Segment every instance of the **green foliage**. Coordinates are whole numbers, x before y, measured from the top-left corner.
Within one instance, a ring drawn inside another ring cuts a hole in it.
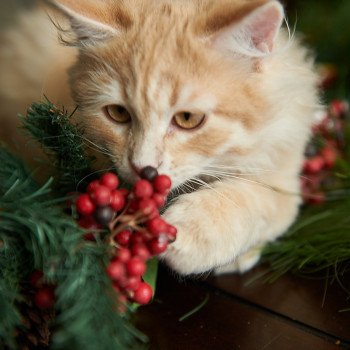
[[[350,66],[349,62],[350,52],[350,30],[346,30],[349,26],[350,2],[346,0],[296,0],[290,2],[288,14],[289,21],[292,28],[295,23],[297,32],[301,32],[305,40],[314,50],[318,62],[335,64],[339,74],[339,80],[334,87],[326,92],[327,98],[331,99],[336,98],[350,98]]]
[[[334,172],[334,177],[337,181],[338,188],[327,193],[327,202],[320,206],[308,206],[302,209],[300,216],[284,237],[277,241],[269,244],[263,251],[263,261],[268,263],[270,267],[270,272],[267,277],[268,280],[274,280],[288,272],[310,274],[321,271],[333,271],[332,274],[337,282],[342,285],[343,276],[350,271],[350,156],[350,124],[348,115],[344,132],[346,146],[343,151],[342,158],[338,160]],[[350,291],[346,292],[350,295]]]
[[[319,207],[309,207],[303,211],[300,218],[292,227],[287,235],[280,240],[272,243],[267,246],[264,251],[264,261],[269,263],[272,271],[269,278],[273,280],[290,271],[305,274],[313,273],[330,267],[339,278],[346,272],[350,270],[350,200],[349,196],[345,199],[322,206],[322,212]]]
[[[51,159],[54,167],[57,172],[55,179],[59,185],[60,193],[67,193],[71,191],[75,191],[79,185],[87,184],[82,181],[89,172],[93,159],[86,154],[84,147],[84,143],[83,130],[71,123],[71,118],[73,114],[69,115],[67,111],[59,109],[48,100],[44,103],[35,103],[28,109],[26,118],[22,118],[22,122],[25,129],[30,132],[34,139],[37,140]]]
[[[1,294],[0,303],[0,344],[1,346],[1,341],[6,339],[7,343],[11,348],[15,347],[14,331],[16,327],[20,325],[21,317],[17,309],[14,307],[15,303],[20,301],[21,297],[18,288],[22,270],[20,264],[21,261],[20,256],[21,249],[10,239],[6,240],[0,242],[0,296]],[[4,236],[0,231],[0,237]]]
[[[52,179],[43,186],[37,185],[21,162],[4,149],[0,148],[0,216],[0,288],[1,292],[0,305],[0,341],[14,348],[14,329],[21,321],[15,302],[21,300],[19,282],[35,268],[43,270],[48,283],[58,284],[55,294],[57,299],[56,306],[58,316],[56,321],[52,347],[59,349],[128,349],[137,347],[131,326],[126,318],[117,311],[116,295],[112,291],[111,283],[104,271],[107,248],[102,242],[92,243],[85,242],[82,238],[84,231],[78,228],[74,220],[64,212],[61,204],[65,198],[55,199],[50,196]]]

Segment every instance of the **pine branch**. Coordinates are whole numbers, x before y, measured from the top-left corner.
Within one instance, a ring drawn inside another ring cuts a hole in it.
[[[5,259],[4,247],[9,247],[12,252],[16,252],[15,261],[23,270],[36,268],[44,271],[47,281],[58,285],[56,292],[58,317],[56,326],[57,330],[53,339],[53,344],[56,349],[128,349],[137,347],[131,331],[132,327],[125,318],[117,312],[117,303],[113,298],[111,283],[105,273],[106,248],[103,243],[87,243],[81,237],[86,233],[79,228],[71,217],[65,214],[63,208],[56,203],[64,199],[53,199],[49,196],[51,181],[41,187],[34,182],[20,161],[15,158],[4,149],[0,147],[0,163],[7,165],[0,168],[0,213],[2,253],[0,257],[2,263],[12,267],[17,265]],[[2,282],[1,287],[8,291],[14,290],[14,294],[5,294],[4,307],[0,309],[0,318],[6,326],[1,335],[5,340],[13,337],[13,327],[18,325],[18,312],[14,303],[19,298],[15,292],[22,275],[15,268],[6,272],[7,280],[12,284]],[[32,263],[28,264],[28,255],[32,258]],[[2,310],[10,310],[8,314]]]
[[[274,280],[289,271],[305,274],[313,273],[330,268],[340,277],[350,270],[350,199],[348,196],[346,199],[325,205],[322,211],[317,207],[311,207],[304,210],[300,218],[291,228],[288,234],[281,239],[268,245],[264,250],[263,261],[268,262],[271,268],[271,272],[268,277],[269,280]]]
[[[56,179],[60,186],[60,193],[66,193],[77,190],[78,185],[84,186],[86,184],[81,181],[86,175],[91,173],[90,169],[93,159],[86,154],[84,146],[83,130],[79,127],[73,125],[70,121],[73,114],[69,115],[67,111],[59,109],[48,100],[46,102],[40,103],[33,103],[27,112],[27,116],[22,118],[23,126],[41,145],[53,162],[53,166],[58,173]]]

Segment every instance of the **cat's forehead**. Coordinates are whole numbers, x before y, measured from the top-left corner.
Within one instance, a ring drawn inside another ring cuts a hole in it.
[[[156,32],[151,36],[151,30],[140,30],[136,33],[128,33],[123,41],[119,40],[114,43],[108,48],[108,54],[103,57],[116,72],[118,87],[123,99],[144,113],[154,108],[159,115],[170,107],[175,108],[182,104],[193,104],[194,109],[198,104],[206,108],[212,107],[213,99],[204,82],[210,68],[207,63],[203,50],[196,41],[192,39],[191,34],[182,31],[166,24],[165,33]]]
[[[120,104],[125,104],[133,113],[137,117],[144,122],[148,120],[152,121],[171,118],[173,114],[185,110],[203,112],[208,112],[213,110],[216,106],[217,101],[215,95],[204,89],[196,82],[192,80],[183,80],[180,84],[177,78],[167,74],[158,73],[154,73],[149,79],[145,79],[140,76],[136,84],[130,81],[113,80],[110,84],[109,93],[112,98],[116,98]]]

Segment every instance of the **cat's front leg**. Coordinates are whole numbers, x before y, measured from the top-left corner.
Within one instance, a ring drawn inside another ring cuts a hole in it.
[[[222,182],[211,183],[211,188],[205,188],[192,193],[180,196],[176,201],[165,213],[166,220],[178,228],[178,239],[171,245],[163,256],[167,264],[176,271],[182,274],[201,273],[223,265],[230,264],[254,247],[261,246],[266,242],[275,238],[285,231],[295,218],[300,200],[298,196],[284,193],[267,188],[260,185],[243,182]]]

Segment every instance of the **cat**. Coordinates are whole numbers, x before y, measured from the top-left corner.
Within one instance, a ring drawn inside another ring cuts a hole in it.
[[[7,39],[7,51],[18,55],[10,62],[2,53],[0,57],[2,77],[1,100],[6,115],[13,115],[14,105],[19,112],[44,93],[52,100],[69,108],[78,105],[77,121],[84,125],[87,139],[109,157],[123,178],[135,182],[142,167],[151,165],[172,178],[176,196],[164,213],[166,220],[178,228],[177,239],[162,256],[164,262],[181,275],[197,274],[213,270],[218,273],[249,270],[258,262],[264,245],[282,235],[295,220],[301,202],[299,179],[305,146],[310,136],[315,114],[320,107],[317,85],[318,79],[311,54],[284,26],[284,8],[277,0],[127,0],[52,0],[21,13],[15,29],[6,29],[2,36]],[[57,29],[65,46],[59,46],[56,40]],[[15,141],[22,153],[26,144]],[[45,12],[49,10],[51,22]],[[11,78],[16,70],[16,79]]]

